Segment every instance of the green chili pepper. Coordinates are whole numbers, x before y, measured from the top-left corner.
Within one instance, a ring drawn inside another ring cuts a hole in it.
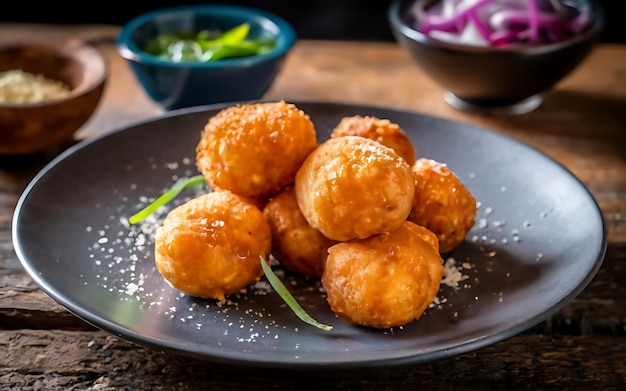
[[[222,33],[203,30],[196,33],[183,32],[174,34],[163,34],[148,42],[144,48],[147,53],[177,62],[184,61],[196,61],[203,62],[235,57],[250,56],[266,53],[272,50],[276,45],[276,40],[271,38],[247,39],[251,27],[249,23],[243,23]]]
[[[219,38],[220,41],[225,44],[236,44],[241,42],[245,40],[249,32],[250,28],[250,24],[246,23],[237,26],[223,33]]]

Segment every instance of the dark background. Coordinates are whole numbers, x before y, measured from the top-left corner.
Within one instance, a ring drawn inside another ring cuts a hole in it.
[[[387,19],[387,10],[392,0],[376,0],[370,1],[356,0],[265,0],[180,1],[153,1],[145,2],[129,0],[125,2],[101,1],[84,2],[56,1],[37,2],[18,0],[11,2],[10,8],[6,3],[0,15],[0,22],[21,22],[67,24],[122,24],[142,13],[159,8],[189,4],[235,4],[255,7],[280,15],[293,25],[300,39],[336,39],[389,41],[393,39]],[[626,43],[626,0],[597,0],[605,9],[605,28],[600,38],[604,42],[613,42]]]

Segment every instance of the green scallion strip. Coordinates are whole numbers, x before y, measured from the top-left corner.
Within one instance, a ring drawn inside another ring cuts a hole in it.
[[[135,224],[142,221],[157,210],[160,207],[166,204],[178,195],[183,190],[189,187],[202,184],[206,181],[202,175],[197,175],[175,184],[172,188],[160,196],[147,206],[129,218],[128,220],[130,224]]]
[[[273,288],[284,301],[292,310],[296,316],[306,323],[326,331],[332,330],[332,326],[320,323],[314,319],[305,311],[291,294],[287,288],[273,271],[262,256],[260,256],[260,260],[263,270],[268,281]]]

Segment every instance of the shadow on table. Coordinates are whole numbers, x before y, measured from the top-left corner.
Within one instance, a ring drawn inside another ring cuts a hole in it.
[[[71,140],[67,141],[57,147],[49,149],[44,151],[26,154],[4,155],[0,154],[0,172],[5,172],[20,176],[20,178],[30,179],[47,164],[67,149],[81,140]]]
[[[544,102],[540,110],[547,114],[555,114],[545,118],[550,121],[547,126],[551,130],[567,133],[574,131],[583,136],[593,135],[611,142],[613,147],[618,148],[622,153],[626,152],[626,144],[621,141],[626,130],[626,97],[603,94],[589,94],[578,91],[566,89],[562,90],[556,90],[546,93],[544,97]],[[590,127],[581,125],[580,121],[587,121],[591,118]],[[621,130],[614,125],[618,123],[625,123]]]

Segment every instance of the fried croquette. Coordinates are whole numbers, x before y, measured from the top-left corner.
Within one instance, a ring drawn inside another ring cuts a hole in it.
[[[214,116],[209,119],[201,133],[201,137],[196,149],[196,163],[211,189],[220,188],[249,198],[261,198],[272,195],[293,181],[296,172],[309,153],[318,146],[315,127],[309,116],[293,104],[281,101],[275,102],[240,104],[222,109]]]
[[[327,254],[328,248],[337,242],[326,237],[319,231],[310,226],[302,214],[297,202],[294,188],[290,185],[268,202],[263,210],[264,214],[270,225],[272,233],[272,255],[286,268],[300,274],[315,277],[321,277]]]
[[[327,296],[327,300],[332,310],[337,316],[354,324],[376,328],[388,328],[402,326],[420,318],[429,305],[436,297],[444,270],[442,257],[433,245],[438,240],[432,232],[406,220],[399,228],[390,232],[375,235],[365,239],[356,239],[331,246],[321,281]]]
[[[269,197],[265,196],[253,197],[240,196],[242,195],[239,196],[244,199],[244,200],[253,204],[259,208],[260,210],[264,210],[263,209],[269,200]],[[210,189],[213,191],[228,191],[230,190],[221,189],[218,187],[214,187]]]
[[[156,267],[166,281],[175,288],[194,297],[215,299],[224,302],[226,297],[259,280],[263,273],[258,256],[268,259],[271,248],[271,232],[268,222],[257,207],[243,198],[227,191],[214,191],[195,198],[171,210],[157,230],[155,241],[155,257]]]
[[[370,139],[356,136],[345,136],[329,139],[319,145],[307,158],[296,174],[295,188],[298,204],[308,223],[328,238],[339,241],[361,238],[396,229],[407,218],[412,206],[415,186],[413,174],[408,163],[392,149]]]
[[[388,119],[383,119],[372,116],[366,116],[356,115],[349,117],[343,117],[338,124],[332,131],[330,137],[337,137],[349,135],[369,138],[379,142],[393,149],[411,165],[416,159],[416,154],[414,146],[406,134],[397,123],[392,122]]]
[[[454,173],[444,164],[431,159],[420,158],[411,166],[415,176],[415,190],[413,207],[407,219],[427,228],[437,235],[441,253],[450,252],[462,242],[474,224],[477,211],[477,206],[475,198]]]

